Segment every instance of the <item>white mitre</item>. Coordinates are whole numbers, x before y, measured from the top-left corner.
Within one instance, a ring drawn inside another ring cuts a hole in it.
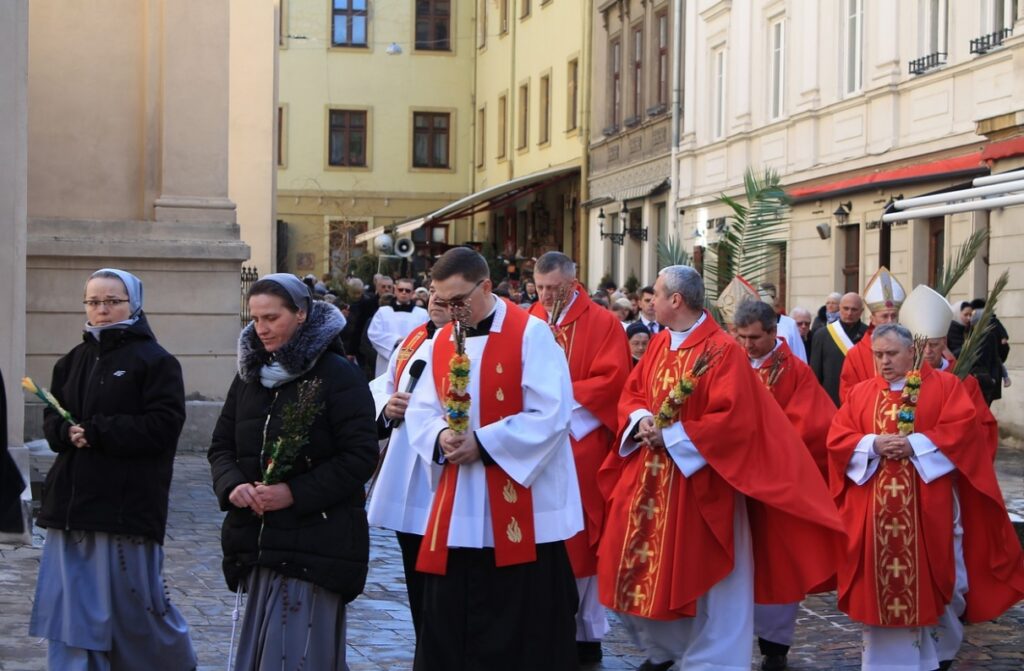
[[[946,299],[940,294],[931,288],[923,284],[917,286],[905,300],[900,310],[900,323],[910,330],[915,336],[930,338],[939,338],[947,335],[951,322],[955,317]]]

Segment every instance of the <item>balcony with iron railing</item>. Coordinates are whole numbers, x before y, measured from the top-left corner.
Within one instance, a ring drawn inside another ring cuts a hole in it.
[[[909,73],[912,75],[920,75],[930,70],[946,64],[947,53],[943,52],[935,52],[913,60],[909,62]]]
[[[1001,30],[970,40],[970,53],[975,54],[984,54],[993,49],[1002,45],[1003,41],[1012,34],[1012,29],[1008,27]]]

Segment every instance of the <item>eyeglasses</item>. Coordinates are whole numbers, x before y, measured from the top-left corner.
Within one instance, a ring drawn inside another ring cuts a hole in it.
[[[796,321],[795,323],[799,326],[808,326],[812,323],[809,321]]]
[[[464,307],[466,302],[486,278],[477,281],[474,285],[473,288],[464,294],[448,299],[437,298],[435,293],[434,302],[435,307],[446,309],[449,308],[459,308]]]
[[[102,306],[110,308],[115,307],[121,304],[130,302],[130,299],[107,299],[105,300],[83,300],[83,305],[89,308],[95,308]]]
[[[412,293],[414,290],[411,288],[399,287],[395,290],[400,293]]]

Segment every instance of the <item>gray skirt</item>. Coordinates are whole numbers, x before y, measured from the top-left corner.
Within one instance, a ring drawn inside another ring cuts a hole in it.
[[[104,668],[115,669],[153,669],[159,671],[184,671],[196,667],[196,660],[185,620],[179,611],[169,602],[162,579],[163,547],[149,539],[98,532],[48,529],[42,554],[29,630],[30,635],[50,640],[49,663],[50,669]]]
[[[255,567],[245,581],[247,597],[234,671],[348,671],[346,660],[345,605],[337,594],[306,581],[284,576],[266,567]]]

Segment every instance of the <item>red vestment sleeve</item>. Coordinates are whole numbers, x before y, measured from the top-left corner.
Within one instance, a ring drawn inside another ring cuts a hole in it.
[[[841,403],[845,403],[853,387],[862,381],[874,378],[876,373],[871,344],[871,329],[862,338],[846,355],[840,375],[839,397]]]

